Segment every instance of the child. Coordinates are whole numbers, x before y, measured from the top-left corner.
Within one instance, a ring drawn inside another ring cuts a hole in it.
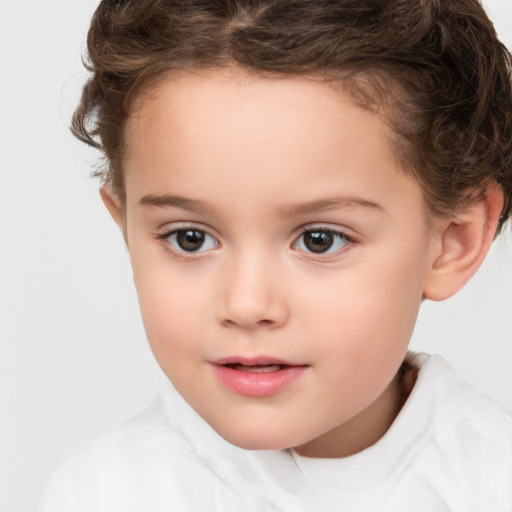
[[[476,273],[494,237],[508,219],[512,203],[512,98],[509,56],[477,0],[117,0],[103,0],[93,19],[88,40],[90,77],[73,120],[74,134],[104,152],[108,166],[101,174],[103,201],[122,231],[128,247],[147,336],[155,357],[173,385],[144,413],[103,436],[56,471],[43,497],[43,511],[382,511],[512,511],[512,420],[496,403],[461,381],[440,357],[406,352],[422,299],[443,300],[455,294]]]

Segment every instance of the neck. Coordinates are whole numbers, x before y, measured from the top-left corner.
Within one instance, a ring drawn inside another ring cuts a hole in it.
[[[389,429],[401,410],[412,390],[416,379],[418,370],[405,360],[395,377],[377,399],[365,409],[345,423],[304,445],[294,448],[300,456],[322,458],[341,458],[353,455],[375,444]]]

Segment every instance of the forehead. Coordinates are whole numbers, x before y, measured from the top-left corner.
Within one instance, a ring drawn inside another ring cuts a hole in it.
[[[307,136],[313,145],[324,139],[326,145],[331,137],[340,137],[340,132],[331,129],[342,119],[347,123],[357,125],[366,131],[383,131],[376,116],[357,107],[341,89],[317,78],[294,77],[264,78],[229,68],[218,70],[202,70],[172,75],[151,88],[139,101],[128,123],[127,136],[129,147],[142,146],[161,135],[163,124],[167,128],[173,125],[175,137],[181,137],[183,142],[206,144],[210,141],[219,142],[223,135],[230,135],[229,130],[235,131],[237,135],[246,134],[245,141],[255,143],[280,140],[281,145],[287,140]],[[236,141],[240,143],[242,138],[236,136]],[[225,140],[226,144],[231,140],[235,142],[235,138]]]
[[[405,189],[419,187],[399,169],[389,142],[387,125],[379,115],[364,110],[354,104],[347,95],[318,80],[303,78],[259,78],[231,70],[211,71],[178,74],[160,82],[140,102],[127,126],[127,156],[124,167],[128,201],[135,201],[146,195],[172,192],[181,193],[179,187],[186,187],[187,195],[193,187],[196,194],[219,195],[234,202],[245,194],[254,198],[259,190],[268,201],[282,199],[284,189],[297,201],[307,200],[314,196],[325,197],[334,181],[341,186],[340,192],[348,196],[357,195],[363,182],[369,202],[403,193]]]

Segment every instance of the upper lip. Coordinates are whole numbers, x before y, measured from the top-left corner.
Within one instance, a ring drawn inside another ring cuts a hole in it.
[[[295,366],[305,366],[307,365],[292,362],[281,359],[276,358],[269,356],[256,356],[252,357],[248,356],[229,356],[214,360],[212,363],[218,365],[239,364],[247,366],[270,365]]]

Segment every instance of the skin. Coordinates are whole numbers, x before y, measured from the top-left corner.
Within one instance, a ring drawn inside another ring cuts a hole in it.
[[[108,187],[102,190],[103,199],[126,236],[147,337],[160,366],[186,400],[225,440],[247,449],[295,449],[301,455],[313,457],[344,457],[374,444],[386,431],[399,411],[408,392],[394,378],[404,358],[423,296],[440,300],[454,293],[475,272],[493,237],[480,227],[490,211],[499,213],[500,192],[455,220],[437,220],[429,228],[421,187],[399,168],[387,138],[389,129],[378,115],[360,110],[344,94],[316,81],[294,78],[273,80],[250,77],[240,72],[215,70],[177,75],[160,83],[141,102],[128,123],[126,137],[128,151],[124,162],[126,204],[121,206]],[[300,377],[272,396],[245,396],[224,386],[211,363],[225,357],[254,358],[264,356],[304,366]],[[313,253],[306,244],[305,229],[324,235],[328,229],[337,233],[326,253]],[[205,245],[189,253],[180,247],[175,233],[186,228],[205,233]],[[484,223],[492,231],[494,219]]]

